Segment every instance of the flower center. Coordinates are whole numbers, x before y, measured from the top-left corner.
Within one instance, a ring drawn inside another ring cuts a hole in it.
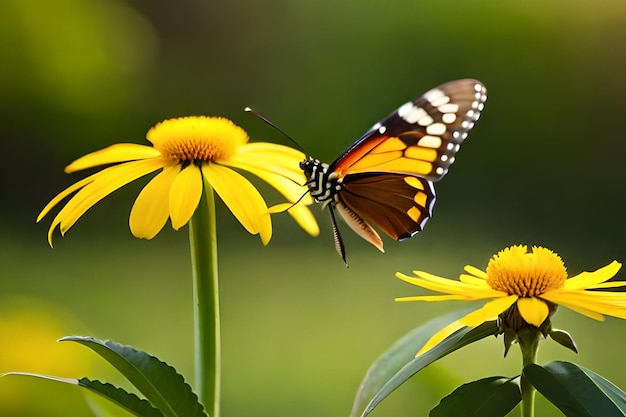
[[[567,272],[562,260],[557,254],[545,248],[539,247],[533,247],[531,252],[527,253],[527,247],[519,245],[502,250],[490,260],[486,270],[487,276],[487,284],[494,289],[523,297],[532,297],[539,296],[549,290],[561,287],[567,278]]]
[[[248,140],[248,135],[244,130],[227,119],[219,117],[192,116],[165,120],[150,129],[147,134],[147,139],[165,156],[169,157],[177,163],[188,162],[213,162],[227,158],[235,153],[238,147],[245,144]]]

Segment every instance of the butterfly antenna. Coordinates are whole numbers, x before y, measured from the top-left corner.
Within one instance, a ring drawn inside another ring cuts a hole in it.
[[[299,149],[306,154],[306,150],[289,135],[283,130],[277,126],[265,117],[251,108],[246,106],[243,111],[251,113],[263,121],[270,126],[275,129],[290,141]]]

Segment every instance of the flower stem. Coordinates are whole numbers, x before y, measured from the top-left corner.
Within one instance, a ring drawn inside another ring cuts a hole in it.
[[[221,367],[220,321],[217,255],[216,223],[214,194],[210,185],[205,181],[205,191],[197,208],[189,224],[193,282],[194,307],[195,351],[195,391],[210,417],[219,417],[220,407]]]
[[[522,354],[523,367],[536,363],[539,343],[541,339],[541,331],[537,328],[531,328],[527,327],[518,331],[517,335]],[[522,399],[521,406],[521,417],[534,417],[534,403],[536,390],[535,389],[526,378],[522,372],[520,383]]]

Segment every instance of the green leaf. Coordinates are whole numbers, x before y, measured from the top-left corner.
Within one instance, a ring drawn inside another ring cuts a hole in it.
[[[415,357],[416,351],[428,341],[432,335],[449,323],[467,314],[472,308],[453,312],[430,321],[423,325],[413,330],[400,339],[376,360],[369,369],[360,385],[349,417],[366,416],[385,398],[412,376],[431,363],[464,346],[499,332],[495,321],[486,322],[475,328],[462,328],[436,346],[419,357]]]
[[[201,404],[189,385],[185,383],[183,378],[174,368],[146,353],[129,346],[120,345],[110,341],[103,341],[90,337],[69,336],[61,339],[61,341],[73,341],[85,345],[97,353],[111,364],[121,373],[166,417],[206,417]]]
[[[16,372],[4,374],[7,375],[15,375],[32,377],[54,381],[82,387],[86,388],[100,395],[108,400],[138,417],[163,417],[163,414],[157,409],[152,407],[148,401],[140,398],[133,394],[107,383],[102,383],[98,381],[93,381],[86,378],[79,379],[71,378],[64,378],[45,375],[32,373]]]
[[[626,415],[626,395],[623,391],[601,376],[581,366],[569,362],[555,361],[543,367],[533,364],[526,366],[523,372],[526,377],[534,387],[568,417],[617,417]]]
[[[563,330],[554,329],[550,331],[549,336],[555,341],[565,347],[573,351],[574,353],[578,353],[578,349],[575,342],[569,333]]]
[[[105,383],[95,380],[90,380],[86,378],[82,378],[78,380],[79,386],[84,387],[106,398],[112,402],[134,414],[141,417],[163,417],[163,414],[157,409],[152,406],[148,400],[141,399],[134,394],[128,392],[121,388],[116,387],[109,383]]]
[[[490,377],[462,385],[449,395],[442,399],[440,403],[428,413],[430,417],[503,417],[513,409],[521,400],[521,394],[519,384],[513,379],[501,377]]]

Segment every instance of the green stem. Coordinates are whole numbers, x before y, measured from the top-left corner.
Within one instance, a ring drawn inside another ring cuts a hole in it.
[[[518,340],[522,353],[523,367],[536,363],[539,343],[541,339],[541,331],[536,328],[525,328],[518,331]],[[521,407],[521,417],[534,417],[534,403],[536,390],[535,389],[526,378],[522,372],[520,384],[522,398]]]
[[[195,354],[195,391],[210,417],[219,417],[220,407],[221,357],[219,300],[215,203],[213,191],[210,185],[205,182],[205,191],[197,208],[189,224],[192,267],[194,304]]]

